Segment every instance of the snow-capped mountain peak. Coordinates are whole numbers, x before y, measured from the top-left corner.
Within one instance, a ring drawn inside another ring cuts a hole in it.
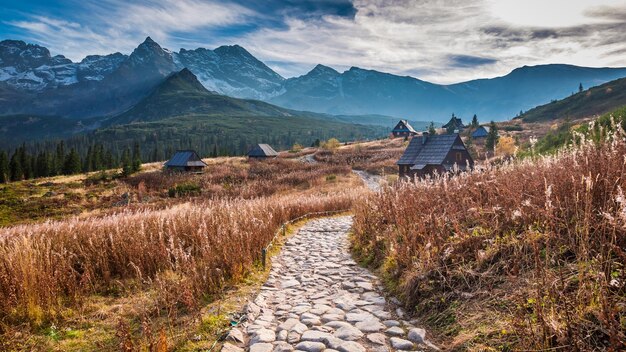
[[[52,89],[62,86],[74,84],[86,80],[100,80],[107,74],[117,68],[125,56],[118,53],[105,56],[89,56],[79,63],[75,63],[61,55],[51,56],[49,50],[45,47],[16,40],[5,40],[0,43],[0,81],[4,81],[11,86],[20,90],[35,91],[46,89]]]
[[[34,44],[28,44],[22,41],[6,40],[0,43],[0,80],[17,89],[29,91],[40,91],[87,81],[100,81],[111,75],[112,81],[119,81],[146,78],[164,77],[174,72],[186,68],[193,72],[207,89],[218,93],[240,98],[266,99],[280,94],[285,79],[257,59],[244,48],[238,45],[221,46],[213,50],[202,48],[191,50],[181,49],[176,53],[162,47],[149,36],[136,47],[129,56],[118,53],[107,55],[91,55],[84,58],[80,63],[75,63],[61,55],[52,57],[47,48]]]

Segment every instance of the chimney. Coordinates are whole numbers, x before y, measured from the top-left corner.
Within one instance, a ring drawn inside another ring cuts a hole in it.
[[[422,138],[423,136],[422,140],[422,144],[425,144],[429,136],[429,133],[425,131],[424,133],[423,131]]]

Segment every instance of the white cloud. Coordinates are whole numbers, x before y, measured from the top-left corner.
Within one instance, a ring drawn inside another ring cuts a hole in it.
[[[452,83],[476,78],[502,76],[518,66],[549,63],[565,63],[592,66],[616,64],[615,57],[604,57],[606,53],[624,48],[620,41],[600,46],[603,40],[621,38],[621,33],[611,33],[611,29],[601,26],[618,23],[616,19],[608,19],[593,14],[593,9],[616,4],[613,0],[582,2],[577,5],[568,0],[569,10],[560,11],[565,16],[573,15],[571,20],[556,23],[536,14],[546,10],[552,16],[557,9],[536,0],[528,2],[529,10],[517,13],[526,19],[523,23],[513,23],[506,19],[513,14],[505,11],[506,7],[498,6],[493,10],[494,1],[428,0],[421,1],[401,0],[355,0],[355,6],[358,11],[354,19],[327,16],[315,21],[287,20],[288,30],[266,28],[242,38],[242,43],[262,58],[277,61],[297,62],[308,68],[319,62],[333,67],[359,66],[399,74],[413,74],[419,78],[441,83]],[[473,65],[458,63],[457,57],[476,57]],[[502,33],[485,30],[490,27],[502,29]],[[544,30],[556,28],[552,33]],[[292,74],[303,74],[293,70]]]
[[[608,19],[590,17],[588,12],[592,12],[594,8],[605,6],[618,6],[624,4],[623,0],[574,1],[570,0],[526,0],[522,1],[516,0],[490,0],[487,4],[487,10],[493,16],[508,23],[523,26],[546,27],[562,27],[575,26],[585,24],[606,22]]]
[[[175,49],[182,45],[210,46],[217,44],[241,44],[263,61],[270,61],[273,68],[286,77],[302,74],[319,63],[341,69],[356,66],[404,75],[409,75],[439,83],[451,83],[470,79],[502,75],[519,66],[549,63],[567,63],[588,66],[625,65],[626,49],[626,4],[621,0],[576,1],[566,0],[530,0],[521,2],[516,0],[354,0],[355,17],[325,16],[286,17],[281,28],[264,27],[245,33],[218,38],[201,34],[213,29],[250,24],[269,23],[268,14],[255,12],[241,5],[215,0],[147,0],[131,3],[124,0],[107,0],[96,3],[82,3],[87,11],[81,18],[64,21],[47,17],[34,17],[29,20],[10,23],[31,33],[33,38],[57,52],[76,60],[93,53],[105,54],[115,51],[129,52],[148,35],[164,46]],[[297,16],[291,12],[286,16]]]
[[[132,2],[124,0],[106,0],[98,2],[82,3],[84,13],[80,15],[79,23],[59,20],[44,16],[33,16],[30,20],[7,22],[9,24],[29,31],[33,39],[49,47],[56,53],[60,53],[74,60],[79,60],[90,54],[106,54],[116,51],[130,53],[145,37],[150,36],[162,45],[176,44],[172,38],[177,33],[191,32],[237,24],[245,21],[246,16],[253,15],[251,11],[239,5],[233,4],[195,0],[175,0]]]

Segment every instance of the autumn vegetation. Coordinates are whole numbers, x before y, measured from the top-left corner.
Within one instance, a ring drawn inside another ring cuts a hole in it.
[[[378,193],[366,192],[351,170],[361,170],[378,175],[396,175],[396,162],[408,144],[403,138],[351,144],[336,140],[320,141],[317,148],[294,147],[273,160],[251,161],[238,157],[210,159],[204,174],[162,172],[160,163],[142,165],[143,171],[119,178],[120,170],[15,182],[0,186],[0,250],[0,350],[207,350],[232,317],[224,313],[238,310],[245,301],[238,289],[249,284],[249,294],[264,280],[260,254],[284,221],[312,212],[352,209],[354,216],[353,251],[358,260],[379,272],[390,292],[397,295],[434,341],[451,350],[620,350],[626,348],[626,252],[626,149],[624,121],[602,116],[595,125],[576,126],[547,136],[536,144],[521,143],[503,131],[493,142],[495,151],[472,172],[409,182],[392,182]]]
[[[109,183],[112,192],[125,192],[115,200],[104,200],[99,204],[103,209],[89,216],[64,217],[54,221],[28,223],[0,229],[0,349],[58,350],[71,349],[130,350],[184,347],[197,329],[193,328],[204,307],[241,282],[246,282],[260,269],[261,249],[267,246],[283,222],[308,213],[349,209],[359,193],[348,166],[330,165],[314,165],[282,158],[258,162],[249,162],[242,158],[213,159],[203,174],[171,173],[151,169],[123,179],[101,180],[90,177],[84,179],[85,187],[99,182]],[[77,347],[54,344],[58,340],[69,339],[79,332],[85,341]],[[201,327],[216,318],[222,324],[229,322],[221,312],[200,318]],[[92,337],[88,331],[104,329],[99,321],[108,319],[106,336]],[[115,307],[127,307],[116,313],[107,313]],[[174,330],[183,320],[187,325]]]
[[[400,157],[408,144],[403,138],[344,146],[340,148],[323,148],[315,153],[314,158],[321,163],[340,166],[348,166],[357,170],[363,170],[376,175],[388,174],[397,175],[397,167],[396,162]]]
[[[581,137],[577,146],[565,149],[552,156],[537,156],[456,176],[442,176],[413,183],[400,183],[355,204],[354,251],[363,263],[380,270],[389,289],[400,296],[421,322],[453,350],[566,350],[570,351],[619,350],[626,348],[626,252],[626,158],[626,146],[623,129],[616,132],[600,134],[605,137],[594,142]]]

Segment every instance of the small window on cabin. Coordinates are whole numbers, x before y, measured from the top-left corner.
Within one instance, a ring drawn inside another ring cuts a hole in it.
[[[457,152],[456,155],[456,161],[462,161],[462,154],[461,152]]]

